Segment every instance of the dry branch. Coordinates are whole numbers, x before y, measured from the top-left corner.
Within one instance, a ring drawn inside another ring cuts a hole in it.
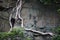
[[[39,31],[34,30],[25,28],[25,30],[31,32],[44,36],[49,36],[47,35],[51,36],[55,35],[54,34],[50,32],[46,32],[46,33]]]

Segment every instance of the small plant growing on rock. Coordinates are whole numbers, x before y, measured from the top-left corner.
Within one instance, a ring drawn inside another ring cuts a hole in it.
[[[54,33],[55,31],[55,35],[52,40],[60,40],[60,25],[59,27],[57,27],[53,30],[55,30]]]
[[[18,28],[13,28],[11,32],[0,32],[0,40],[10,40],[8,39],[13,40],[30,40],[30,38],[29,37],[25,37],[24,34],[24,29],[20,27],[19,28],[17,27]]]

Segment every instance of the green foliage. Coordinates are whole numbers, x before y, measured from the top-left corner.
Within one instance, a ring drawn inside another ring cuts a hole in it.
[[[31,40],[31,38],[27,37],[26,40]]]
[[[22,40],[26,39],[24,40],[30,40],[30,38],[24,37],[24,29],[20,27],[21,28],[16,27],[18,28],[13,28],[11,32],[0,32],[0,40],[3,40],[5,39],[8,40],[6,39],[11,38],[11,40],[16,40],[14,38],[16,37],[14,36],[19,36],[21,39]]]
[[[60,9],[57,10],[57,11],[60,16]]]
[[[60,40],[60,35],[56,35],[58,36],[54,36],[53,39],[54,40]]]
[[[47,5],[48,4],[49,5],[54,3],[58,3],[60,1],[58,0],[41,0],[39,1]]]
[[[53,38],[53,40],[60,40],[60,25],[58,28],[57,26],[54,30],[54,31],[56,34]]]
[[[50,4],[51,2],[51,0],[43,0],[41,1],[45,4]]]

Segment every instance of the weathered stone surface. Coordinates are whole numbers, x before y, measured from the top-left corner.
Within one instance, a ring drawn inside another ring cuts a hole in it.
[[[9,21],[9,17],[11,13],[12,7],[14,7],[16,4],[16,0],[0,0],[0,31],[9,31],[10,29]]]
[[[24,19],[24,26],[28,27],[28,28],[33,28],[33,27],[36,27],[36,29],[41,31],[42,29],[40,30],[40,28],[43,28],[43,31],[50,31],[50,30],[52,27],[56,27],[59,20],[57,13],[56,13],[56,10],[54,6],[47,7],[42,5],[42,4],[40,4],[39,5],[37,4],[36,3],[34,4],[34,3],[28,3],[23,6],[22,13],[21,14],[22,14],[22,17]],[[36,22],[36,23],[33,23]],[[27,6],[27,5],[29,5]],[[29,15],[31,15],[29,16]],[[35,26],[35,25],[37,25]],[[32,27],[32,26],[34,26]],[[25,5],[26,5],[26,6]],[[52,8],[53,7],[53,8]],[[31,18],[30,17],[31,17]],[[30,18],[30,19],[29,18]],[[35,28],[34,29],[35,29]],[[38,29],[37,28],[38,28]]]
[[[24,27],[38,30],[38,31],[49,32],[51,28],[58,26],[57,24],[59,23],[59,18],[57,14],[56,15],[56,11],[55,6],[51,6],[47,7],[41,4],[37,4],[36,2],[31,2],[33,3],[26,3],[24,4],[21,12],[21,16],[23,19],[24,23]],[[10,15],[12,10],[10,8],[10,10],[3,12],[5,11],[0,11],[0,31],[9,31],[10,27],[9,22],[9,15]],[[4,1],[0,3],[0,7],[1,6],[6,8],[13,7],[16,5],[16,1],[8,0],[10,1],[6,0],[2,0],[0,1]],[[41,36],[40,38],[38,37],[34,38],[37,40],[42,39],[43,40],[43,38]]]
[[[5,7],[5,8],[14,7],[16,4],[16,0],[0,0],[1,2],[0,1],[0,6]]]
[[[31,2],[33,3],[27,3],[23,5],[23,9],[22,10],[21,15],[24,20],[24,26],[36,26],[34,24],[34,20],[37,22],[36,25],[37,29],[38,28],[44,27],[42,28],[46,27],[49,28],[57,26],[58,20],[58,18],[56,14],[56,10],[54,6],[47,7],[42,5],[43,4],[39,4],[39,5],[35,2]],[[15,1],[13,0],[0,0],[2,1],[0,5],[0,6],[8,8],[6,7],[14,7],[15,3],[16,5],[16,0]],[[9,16],[11,12],[11,8],[9,11],[3,12],[4,11],[0,12],[0,15],[7,19],[8,20],[9,20]],[[31,17],[31,19],[28,18]],[[13,4],[12,5],[12,3],[13,3]],[[34,19],[34,18],[35,18],[36,19]],[[2,20],[3,20],[3,19],[2,18]],[[34,27],[34,29],[35,29],[35,28]]]

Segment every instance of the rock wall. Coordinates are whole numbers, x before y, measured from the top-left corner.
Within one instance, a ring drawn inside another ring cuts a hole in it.
[[[37,30],[37,29],[41,31],[47,30],[46,31],[50,31],[50,30],[52,27],[58,26],[59,20],[57,13],[56,13],[56,8],[55,8],[56,6],[54,6],[52,5],[52,6],[45,6],[39,3],[36,3],[36,1],[32,1],[32,2],[26,3],[23,5],[22,11],[21,11],[21,16],[23,18],[24,21],[24,26],[28,28],[36,29]],[[3,28],[4,30],[3,31],[5,31],[4,27],[6,27],[6,30],[8,30],[11,27],[9,26],[9,22],[8,21],[9,21],[9,16],[11,14],[11,10],[13,9],[9,7],[14,7],[16,5],[16,0],[2,0],[0,1],[1,4],[0,4],[0,6],[5,7],[5,8],[10,8],[9,10],[6,11],[0,11],[0,17],[1,17],[0,20],[2,20],[0,21],[0,27],[3,27],[1,29]],[[6,25],[6,26],[3,26],[3,25]],[[7,28],[6,26],[8,26]],[[4,22],[4,21],[6,21]],[[2,25],[2,24],[4,24]]]
[[[10,27],[9,26],[9,13],[1,11],[0,12],[0,30],[1,32],[5,31],[9,31]]]
[[[23,8],[22,7],[21,16],[23,18],[23,21],[24,21],[24,27],[26,27],[26,28],[31,28],[31,29],[34,29],[39,31],[43,31],[43,32],[50,32],[51,31],[51,28],[53,28],[59,25],[59,18],[56,11],[56,9],[55,6],[52,5],[52,6],[45,6],[39,3],[36,3],[36,1],[32,2],[31,3],[29,2],[29,3],[26,3],[23,5]],[[9,16],[10,16],[12,10],[12,8],[6,11],[0,11],[0,30],[2,32],[2,31],[9,31],[10,28],[10,25],[9,25]],[[10,8],[10,7],[14,7],[15,6],[16,0],[14,2],[11,0],[6,3],[6,0],[1,0],[0,2],[3,1],[3,4],[1,3],[0,6],[4,7],[4,8]],[[34,37],[34,38],[32,36],[33,40],[51,40],[47,37],[46,38],[42,36]],[[30,33],[27,34],[30,35]],[[8,5],[7,3],[9,3]],[[33,35],[32,35],[33,36]]]
[[[0,31],[3,32],[11,30],[10,29],[9,21],[9,17],[11,13],[12,8],[15,7],[16,3],[16,0],[0,0]]]
[[[21,14],[22,17],[24,21],[24,25],[25,27],[34,29],[46,32],[50,31],[51,28],[58,26],[57,23],[58,25],[59,20],[56,10],[55,6],[48,6],[48,7],[41,4],[35,3],[36,2],[32,3],[26,3],[23,7]]]

